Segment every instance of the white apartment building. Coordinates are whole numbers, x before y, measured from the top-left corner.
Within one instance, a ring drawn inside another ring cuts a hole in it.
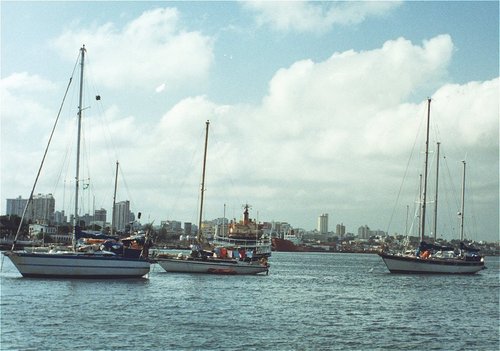
[[[326,213],[322,213],[318,218],[318,232],[321,234],[327,234],[328,232],[328,214]]]
[[[130,203],[127,199],[127,201],[123,201],[115,203],[114,220],[114,225],[116,230],[119,231],[123,231],[125,230],[127,225],[129,224],[131,219],[130,214]]]

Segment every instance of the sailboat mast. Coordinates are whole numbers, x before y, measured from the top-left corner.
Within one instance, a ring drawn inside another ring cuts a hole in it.
[[[419,189],[420,203],[417,204],[421,205],[418,207],[418,234],[419,236],[421,232],[422,214],[422,208],[421,204],[422,200],[421,198],[422,192],[422,174],[419,174]]]
[[[433,237],[435,243],[437,236],[437,224],[438,204],[438,187],[439,181],[438,183],[439,175],[439,164],[440,146],[440,142],[437,142],[437,156],[436,175],[435,194],[434,215],[434,227],[433,232],[434,234]]]
[[[74,224],[74,228],[72,241],[73,249],[76,249],[76,233],[77,227],[79,223],[78,214],[79,181],[80,157],[80,150],[81,128],[82,111],[83,85],[84,64],[85,48],[84,44],[81,49],[81,59],[80,82],[79,95],[78,118],[77,146],[76,163],[75,188],[75,201]]]
[[[258,223],[259,217],[259,213],[257,210],[257,217],[255,222],[256,238],[256,242],[258,239]]]
[[[204,196],[204,185],[205,179],[206,161],[207,153],[208,137],[209,125],[210,123],[207,119],[206,124],[206,132],[205,139],[204,156],[203,160],[202,177],[201,189],[200,206],[199,223],[198,232],[198,241],[201,245],[203,241],[203,237],[201,229],[202,223],[203,206]]]
[[[409,205],[407,205],[406,208],[406,214],[405,231],[405,235],[408,236],[408,225],[409,209]]]
[[[425,225],[426,203],[427,181],[428,171],[428,159],[429,139],[429,135],[430,113],[430,108],[431,100],[432,99],[428,98],[427,124],[426,133],[425,156],[424,176],[424,180],[422,198],[422,203],[421,232],[421,241],[424,241],[425,229]]]
[[[113,200],[112,215],[111,234],[112,235],[114,235],[115,225],[115,211],[116,197],[117,187],[118,171],[119,163],[120,162],[116,161],[115,181],[114,190]]]
[[[463,169],[462,186],[462,196],[461,203],[460,222],[460,241],[464,241],[464,214],[465,194],[465,182],[466,166],[466,162],[462,160],[463,165]]]
[[[224,209],[222,225],[222,236],[225,237],[225,231],[226,215],[226,204],[224,204]]]

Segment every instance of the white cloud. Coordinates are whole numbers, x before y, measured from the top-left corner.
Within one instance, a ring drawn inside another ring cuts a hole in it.
[[[41,159],[37,153],[45,147],[45,134],[40,130],[46,130],[52,126],[57,116],[41,102],[51,97],[56,88],[54,84],[37,75],[31,75],[25,72],[13,74],[4,78],[0,82],[0,109],[1,121],[0,128],[1,154],[0,171],[2,184],[0,188],[2,195],[11,190],[10,187],[24,191],[28,191],[23,184],[32,184],[36,170]],[[0,208],[4,207],[4,202],[0,204]]]
[[[336,25],[352,25],[361,23],[368,17],[385,15],[401,3],[397,1],[384,2],[374,1],[336,2],[279,1],[251,1],[243,3],[245,7],[257,13],[256,21],[260,25],[269,25],[279,31],[312,32],[323,32]]]
[[[128,87],[145,88],[159,85],[166,82],[167,86],[180,86],[194,84],[205,79],[214,60],[212,39],[196,31],[186,31],[180,26],[179,13],[175,8],[160,8],[142,13],[139,17],[130,22],[123,28],[117,28],[113,22],[89,29],[70,29],[53,41],[54,46],[67,58],[73,60],[76,56],[76,50],[84,43],[89,50],[89,55],[92,71],[99,83],[111,87]]]
[[[382,48],[364,52],[349,51],[332,55],[329,59],[323,62],[299,61],[287,69],[281,69],[270,82],[269,95],[264,99],[263,110],[260,116],[272,132],[279,130],[280,134],[294,140],[298,137],[308,141],[310,156],[330,154],[329,160],[334,160],[342,147],[359,154],[366,155],[400,149],[395,147],[404,142],[414,126],[410,125],[397,133],[393,128],[402,128],[395,120],[404,116],[394,114],[394,108],[400,109],[399,104],[404,103],[413,92],[430,81],[439,80],[446,72],[446,68],[451,56],[453,45],[449,36],[438,36],[421,46],[417,46],[402,38],[386,42]],[[374,130],[388,127],[391,128],[380,134],[374,134]],[[380,147],[388,141],[390,145]],[[438,60],[436,51],[441,53]]]
[[[7,133],[3,133],[2,137],[3,141],[10,140],[17,140],[26,128],[31,127],[38,127],[42,124],[54,120],[55,116],[50,115],[50,111],[41,105],[39,101],[51,96],[56,90],[56,85],[45,79],[37,75],[32,75],[25,72],[21,73],[15,73],[2,79],[0,83],[0,90],[2,110],[2,129],[10,131]]]
[[[99,167],[91,175],[103,185],[95,193],[110,194],[115,157],[120,159],[132,195],[123,195],[133,201],[133,209],[141,211],[148,220],[176,219],[183,221],[196,221],[205,121],[211,120],[207,174],[206,219],[221,216],[224,202],[233,208],[227,215],[240,217],[240,205],[248,201],[259,211],[261,220],[282,220],[311,229],[319,213],[329,212],[332,224],[343,221],[353,232],[364,220],[374,229],[386,229],[413,143],[423,141],[417,136],[426,112],[426,96],[417,104],[408,101],[411,95],[431,86],[433,130],[447,150],[450,162],[461,159],[467,151],[473,173],[470,178],[477,212],[498,220],[498,79],[464,84],[444,84],[454,47],[449,35],[431,38],[419,45],[402,38],[388,41],[380,48],[362,52],[350,51],[334,53],[324,61],[301,60],[277,71],[269,83],[268,93],[258,105],[220,105],[205,96],[195,96],[182,99],[154,122],[146,122],[138,116],[126,116],[117,106],[104,110],[104,122],[120,156],[98,154]],[[11,174],[4,164],[17,170],[28,164],[38,162],[38,156],[30,159],[12,138],[5,142],[2,134],[2,175]],[[13,190],[8,197],[26,193],[27,180],[8,178]],[[88,133],[101,150],[109,137],[93,128]],[[14,116],[15,106],[2,107],[2,116]],[[395,214],[400,220],[390,231],[401,231],[404,214]],[[405,201],[414,201],[414,192],[405,195]],[[152,86],[158,86],[167,80],[163,78]],[[68,124],[65,134],[73,136]],[[495,222],[487,227],[494,232]],[[451,170],[459,177],[459,170]],[[21,100],[16,105],[25,106]],[[10,84],[9,91],[17,84]]]
[[[499,98],[499,80],[495,79],[487,82],[470,82],[464,85],[454,84],[447,84],[440,88],[433,96],[436,106],[436,113],[442,122],[441,124],[442,128],[448,131],[452,131],[454,140],[459,140],[463,148],[474,147],[489,149],[494,148],[498,148]]]
[[[158,93],[159,93],[165,90],[165,83],[163,83],[154,90]]]
[[[26,92],[40,91],[44,91],[48,89],[52,90],[56,87],[51,82],[37,75],[29,75],[26,71],[21,73],[15,73],[1,80],[1,86],[3,91],[14,91],[18,94],[22,94]]]
[[[433,81],[434,90],[428,93],[433,96],[432,122],[440,132],[439,138],[449,151],[458,146],[460,151],[447,154],[450,160],[460,159],[465,148],[471,156],[478,149],[492,157],[494,163],[474,180],[476,190],[497,171],[498,131],[498,79],[461,85],[438,85],[444,79],[453,50],[451,38],[445,34],[431,39],[418,46],[402,38],[385,43],[381,48],[369,51],[336,53],[323,62],[300,61],[278,71],[270,82],[268,94],[259,106],[219,106],[203,97],[184,99],[165,115],[152,142],[156,145],[155,155],[164,155],[165,165],[158,165],[157,172],[187,181],[178,165],[190,165],[191,203],[196,201],[202,145],[204,119],[211,119],[217,142],[210,147],[208,171],[211,215],[219,215],[211,204],[224,202],[229,188],[233,188],[233,200],[243,202],[249,200],[267,211],[266,219],[313,218],[326,209],[332,209],[334,220],[349,222],[348,217],[363,217],[385,230],[413,144],[417,142],[416,156],[424,139],[416,133],[423,130],[426,110],[426,95],[419,104],[408,103],[408,97]],[[486,194],[484,190],[477,194],[477,200]],[[413,202],[414,192],[405,197]]]

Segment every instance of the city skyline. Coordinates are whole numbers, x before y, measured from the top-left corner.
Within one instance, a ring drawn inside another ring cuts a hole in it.
[[[94,207],[111,209],[116,161],[120,162],[117,199],[130,199],[130,206],[146,223],[171,218],[197,222],[205,121],[210,119],[204,218],[221,218],[226,203],[228,218],[239,218],[242,203],[253,204],[252,217],[291,223],[296,228],[316,228],[318,214],[329,213],[329,222],[355,228],[365,224],[391,233],[404,231],[414,220],[422,161],[427,97],[431,97],[431,158],[437,141],[441,142],[442,163],[438,236],[450,240],[457,237],[462,159],[467,161],[465,221],[467,239],[497,241],[499,232],[498,139],[498,51],[498,2],[94,2],[2,2],[0,206],[9,198],[28,196],[80,47],[85,44],[88,58],[85,108],[82,212]],[[52,193],[63,202],[66,213],[71,213],[74,172],[70,143],[74,137],[75,95],[70,93],[35,193]],[[431,161],[430,195],[433,189],[435,161]]]
[[[388,233],[380,229],[372,229],[366,223],[346,231],[346,226],[340,222],[330,227],[328,221],[329,213],[321,213],[317,218],[317,228],[303,228],[295,226],[287,220],[273,221],[262,219],[258,224],[279,224],[279,227],[286,223],[285,229],[278,231],[282,234],[287,233],[289,229],[298,230],[308,233],[316,232],[323,235],[332,235],[342,237],[349,235],[354,235],[364,239],[368,239],[370,235],[380,235],[381,232],[387,235],[404,235],[404,233]],[[86,226],[90,226],[94,223],[102,222],[102,230],[107,226],[112,227],[112,222],[107,220],[107,211],[104,208],[96,209],[91,213],[86,213],[80,216],[80,220],[84,221]],[[54,219],[49,225],[71,224],[72,220],[72,214],[68,220],[64,210],[57,210],[53,207],[53,213],[42,214],[39,218],[29,218],[36,223],[40,220],[45,221],[47,217],[53,217]],[[169,222],[178,224],[184,231],[186,224],[191,232],[191,227],[197,228],[193,221],[184,220],[180,221],[175,218],[165,218],[160,220],[156,227],[161,228],[164,224]],[[14,199],[8,199],[6,204],[7,212],[5,215],[14,215],[21,216],[22,209],[13,212],[11,208],[19,206],[12,206],[13,203],[26,203],[28,200],[18,197]],[[241,220],[244,218],[236,218],[219,217],[210,219],[203,218],[203,223],[218,223],[222,220],[228,222]],[[129,210],[131,219],[141,225],[152,224],[150,223],[142,223],[139,218],[137,220],[134,212]],[[119,213],[121,207],[127,207],[129,203],[128,199],[117,203],[116,206]],[[38,198],[52,197],[52,194],[37,194]],[[123,231],[125,226],[118,224],[116,230]],[[125,220],[121,220],[122,223],[130,223]],[[117,213],[117,217],[123,216]],[[12,212],[9,212],[10,208]]]

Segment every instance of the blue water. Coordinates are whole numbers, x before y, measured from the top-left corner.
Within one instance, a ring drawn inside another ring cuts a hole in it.
[[[51,280],[22,278],[6,257],[3,262],[1,277],[1,350],[295,350],[499,350],[499,257],[487,257],[487,269],[474,276],[438,276],[396,275],[388,273],[381,259],[377,255],[302,253],[272,253],[270,274],[258,276],[221,276],[166,273],[158,265],[154,265],[148,279],[108,281],[98,280]]]

